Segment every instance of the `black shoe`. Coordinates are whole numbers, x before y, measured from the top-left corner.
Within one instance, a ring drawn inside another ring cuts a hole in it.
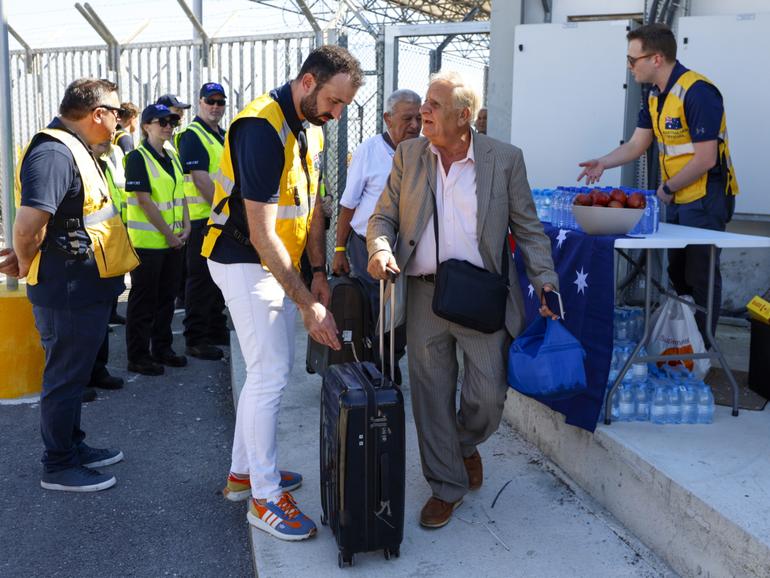
[[[176,355],[172,349],[158,354],[152,354],[152,358],[155,362],[172,367],[183,367],[187,365],[187,359],[182,355]]]
[[[94,402],[97,398],[97,394],[96,390],[92,387],[86,387],[83,392],[81,396],[81,401],[84,403]]]
[[[196,345],[187,346],[185,350],[186,354],[199,359],[208,360],[218,360],[223,358],[224,354],[220,348],[212,345],[204,344]]]
[[[90,387],[103,389],[110,390],[115,390],[123,388],[124,382],[122,378],[107,374],[97,380],[93,380],[89,385]]]
[[[110,318],[109,322],[110,324],[114,324],[125,325],[126,323],[126,318],[118,313],[114,313]]]
[[[135,362],[129,361],[127,367],[128,371],[143,374],[143,375],[156,376],[164,374],[166,368],[150,359],[145,358]]]

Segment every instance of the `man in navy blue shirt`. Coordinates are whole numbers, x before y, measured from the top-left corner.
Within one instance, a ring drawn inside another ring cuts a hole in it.
[[[209,217],[215,188],[211,177],[218,169],[224,145],[225,131],[219,124],[225,112],[226,100],[224,89],[219,83],[207,82],[199,90],[198,114],[187,128],[179,134],[177,144],[181,162],[186,175],[185,190],[191,222],[191,230],[186,249],[186,265],[184,334],[186,345],[185,354],[202,359],[215,360],[223,358],[223,351],[216,345],[229,345],[229,337],[224,301],[221,292],[211,278],[206,259],[201,254],[205,226]]]
[[[84,215],[86,194],[74,151],[96,163],[87,147],[110,140],[115,130],[120,104],[116,84],[105,80],[79,79],[66,88],[59,115],[47,127],[58,130],[59,139],[43,132],[37,134],[23,155],[20,173],[20,203],[13,231],[13,243],[18,259],[18,277],[36,276],[36,281],[28,280],[27,292],[46,355],[41,398],[41,432],[44,444],[42,487],[51,490],[90,492],[106,489],[117,483],[114,476],[101,473],[92,468],[110,465],[124,459],[121,451],[93,448],[85,444],[80,422],[82,391],[90,379],[97,353],[104,339],[113,301],[124,289],[123,276],[100,277]],[[104,181],[102,191],[108,190]]]
[[[628,32],[628,65],[637,82],[652,84],[649,98],[640,111],[637,127],[630,140],[603,157],[579,163],[583,169],[577,180],[585,176],[587,184],[597,182],[605,169],[615,167],[635,160],[647,150],[655,137],[658,141],[661,181],[656,195],[666,205],[667,221],[675,224],[724,231],[733,214],[734,200],[738,188],[730,158],[723,101],[719,90],[706,78],[686,68],[676,60],[676,39],[669,28],[661,24],[650,24]],[[693,245],[686,248],[669,251],[669,276],[678,294],[692,295],[696,304],[704,308],[708,305],[709,246]],[[710,328],[706,327],[706,314],[700,310],[695,313],[696,321],[707,345],[712,342],[721,302],[721,277],[717,258],[713,305],[716,311]]]

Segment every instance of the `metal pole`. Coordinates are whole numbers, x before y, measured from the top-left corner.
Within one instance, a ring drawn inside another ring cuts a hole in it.
[[[2,215],[5,243],[6,247],[12,247],[13,227],[15,216],[14,181],[14,154],[12,116],[12,106],[2,106],[0,112],[0,189],[2,189]],[[0,97],[4,103],[11,103],[10,53],[9,48],[8,28],[5,3],[0,0],[0,12],[2,16],[2,27],[0,31]],[[7,286],[8,290],[18,290],[18,279],[7,277]]]
[[[192,73],[192,90],[197,91],[201,85],[201,48],[197,44],[193,48],[193,53],[191,61]],[[203,19],[203,0],[194,0],[193,5],[193,12],[198,21],[202,23]],[[193,38],[196,40],[204,40],[197,27],[193,24]]]

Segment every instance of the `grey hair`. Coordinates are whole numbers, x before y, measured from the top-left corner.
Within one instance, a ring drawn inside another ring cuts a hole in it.
[[[385,112],[392,114],[395,106],[398,102],[408,102],[419,106],[423,103],[421,97],[414,91],[407,89],[399,89],[390,94],[386,100],[385,107]]]
[[[454,71],[440,71],[431,75],[429,85],[438,82],[445,82],[451,85],[455,108],[459,110],[467,107],[470,111],[469,122],[476,118],[481,102],[480,98],[476,90],[464,81],[461,75]]]

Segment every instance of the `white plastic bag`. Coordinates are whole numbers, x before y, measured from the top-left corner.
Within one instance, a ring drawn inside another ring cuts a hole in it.
[[[703,339],[699,331],[695,320],[693,307],[669,298],[665,302],[661,308],[656,311],[651,320],[653,328],[649,343],[648,349],[649,355],[660,355],[698,353],[706,353]],[[658,367],[662,367],[666,363],[672,366],[682,364],[699,379],[703,379],[711,366],[710,359],[672,361],[667,362],[661,361],[657,362]],[[680,297],[690,303],[694,302],[690,296]]]

